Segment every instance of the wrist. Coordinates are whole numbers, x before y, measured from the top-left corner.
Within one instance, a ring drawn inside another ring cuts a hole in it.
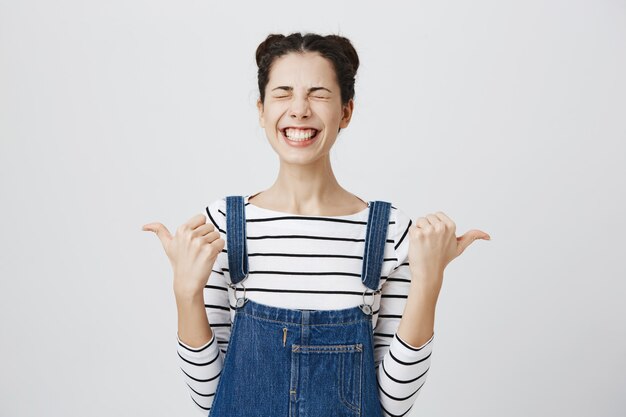
[[[424,299],[424,301],[432,300],[436,301],[440,292],[442,284],[443,274],[430,273],[423,271],[411,271],[411,291],[419,295],[419,297]]]
[[[198,288],[179,286],[174,285],[174,289],[175,297],[177,302],[186,302],[184,303],[196,302],[200,300],[204,303],[204,295],[203,288]]]

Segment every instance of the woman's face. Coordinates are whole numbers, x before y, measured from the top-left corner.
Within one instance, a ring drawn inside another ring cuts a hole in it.
[[[271,68],[265,92],[265,103],[257,102],[260,126],[264,128],[270,144],[284,162],[299,164],[309,164],[328,154],[337,137],[338,129],[347,127],[353,110],[353,99],[342,107],[340,91],[332,63],[318,53],[307,52],[305,53],[290,53],[275,59]]]

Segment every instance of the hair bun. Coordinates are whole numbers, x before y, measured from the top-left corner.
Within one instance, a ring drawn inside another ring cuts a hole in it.
[[[354,97],[354,91],[355,77],[360,64],[357,52],[348,38],[340,35],[329,35],[323,36],[319,34],[294,32],[287,36],[273,33],[268,35],[257,47],[255,56],[258,69],[258,84],[261,102],[265,102],[265,89],[268,83],[271,65],[274,59],[289,53],[317,52],[327,59],[332,62],[340,89],[342,105]]]
[[[356,74],[360,64],[358,54],[349,39],[345,37],[338,35],[327,35],[326,38],[331,39],[337,42],[341,46],[345,56],[351,64],[353,68],[353,72]]]
[[[269,34],[264,41],[259,44],[256,50],[256,63],[259,68],[262,64],[263,57],[264,57],[271,51],[272,45],[274,45],[281,40],[285,38],[285,36],[281,34]]]

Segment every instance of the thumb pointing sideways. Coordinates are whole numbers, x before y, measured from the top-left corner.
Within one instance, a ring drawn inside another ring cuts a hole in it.
[[[145,225],[142,228],[143,231],[151,231],[155,233],[160,240],[164,248],[166,248],[166,246],[172,238],[172,236],[168,229],[161,223],[157,222],[153,222]]]
[[[457,238],[457,256],[463,253],[466,248],[477,239],[491,240],[491,236],[486,233],[476,229],[472,229],[461,236]]]

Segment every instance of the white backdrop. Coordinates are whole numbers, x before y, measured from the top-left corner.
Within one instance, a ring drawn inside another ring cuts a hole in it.
[[[161,221],[172,231],[219,196],[257,192],[273,184],[279,163],[257,121],[255,48],[269,33],[314,32],[350,37],[363,62],[357,75],[354,117],[333,148],[332,162],[340,184],[363,198],[388,200],[417,217],[441,209],[456,222],[459,235],[474,227],[488,232],[493,241],[477,241],[447,267],[437,309],[432,367],[410,416],[622,416],[626,414],[626,269],[624,262],[626,163],[626,1],[531,1],[345,2],[232,2],[143,0],[81,1],[0,1],[0,195],[2,199],[0,281],[0,416],[197,416],[183,380],[176,355],[176,312],[170,265],[156,236],[140,229],[146,222]]]

